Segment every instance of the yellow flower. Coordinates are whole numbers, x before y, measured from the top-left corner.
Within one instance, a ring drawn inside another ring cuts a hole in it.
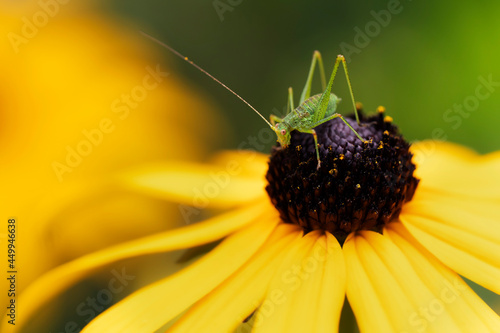
[[[60,264],[101,248],[156,232],[175,225],[164,222],[177,213],[177,207],[129,191],[115,182],[112,176],[118,170],[145,162],[172,158],[197,159],[206,151],[215,137],[211,132],[217,126],[216,114],[207,102],[176,76],[153,50],[152,45],[135,31],[128,30],[80,2],[56,1],[20,1],[0,4],[0,34],[5,37],[0,43],[0,180],[3,189],[0,194],[2,226],[10,216],[18,220],[17,238],[19,274],[17,293],[42,273]],[[1,246],[6,249],[6,228],[1,231]],[[8,304],[7,292],[1,292],[0,305]],[[3,278],[0,284],[1,290],[8,290],[7,280]],[[182,139],[183,146],[164,144]],[[54,15],[47,14],[48,9],[54,11]],[[6,264],[6,259],[2,265],[3,272]],[[198,119],[195,123],[190,117]]]
[[[196,219],[200,212],[197,207],[229,210],[207,220],[87,255],[53,270],[30,286],[19,300],[19,311],[28,319],[54,296],[99,268],[118,260],[160,252],[191,248],[223,239],[217,247],[184,269],[142,288],[111,307],[86,326],[83,332],[153,332],[170,322],[169,332],[337,332],[345,296],[353,310],[361,332],[500,332],[500,319],[463,280],[463,276],[498,294],[500,290],[500,176],[500,152],[481,156],[470,150],[450,143],[427,141],[414,144],[409,151],[394,127],[379,115],[367,122],[370,126],[357,128],[361,135],[375,124],[383,137],[383,149],[377,141],[361,146],[349,146],[356,139],[351,132],[343,159],[322,157],[322,168],[316,171],[316,161],[310,137],[299,146],[292,135],[292,149],[274,149],[265,180],[268,156],[250,152],[227,152],[217,155],[210,164],[176,163],[153,164],[131,170],[123,174],[123,181],[136,190],[179,203],[187,222]],[[323,197],[322,190],[340,174],[343,178]],[[321,219],[322,204],[336,209]],[[358,175],[354,163],[367,167]],[[339,153],[331,148],[322,153],[332,156]],[[351,154],[361,148],[365,157]],[[413,175],[411,155],[417,168]],[[314,181],[324,171],[329,175]],[[361,210],[366,211],[362,218],[356,214]],[[352,219],[344,218],[350,210]]]

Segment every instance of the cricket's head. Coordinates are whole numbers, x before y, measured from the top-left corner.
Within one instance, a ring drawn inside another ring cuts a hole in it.
[[[273,128],[273,129],[277,135],[278,140],[277,140],[280,144],[281,146],[285,148],[290,144],[291,136],[290,134],[291,130],[287,124],[283,122],[279,123],[277,123]]]

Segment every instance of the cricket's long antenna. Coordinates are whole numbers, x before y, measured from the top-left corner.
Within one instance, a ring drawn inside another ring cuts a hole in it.
[[[273,129],[274,129],[270,122],[249,103],[244,99],[212,75],[189,59],[171,47],[167,45],[159,40],[142,31],[140,31],[142,35],[164,47],[196,68],[218,83],[225,88],[242,101],[247,105],[254,111]]]

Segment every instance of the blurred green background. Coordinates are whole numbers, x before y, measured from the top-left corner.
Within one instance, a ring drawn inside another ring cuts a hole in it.
[[[328,76],[336,55],[343,52],[349,60],[349,69],[356,100],[363,103],[365,111],[373,112],[378,105],[384,105],[409,140],[417,140],[430,138],[440,133],[448,140],[466,145],[482,153],[500,149],[500,141],[497,130],[500,119],[500,90],[498,85],[486,99],[475,98],[476,88],[481,85],[480,76],[500,83],[500,56],[498,15],[500,11],[500,3],[494,1],[466,2],[445,1],[437,2],[409,1],[241,1],[237,0],[197,1],[127,1],[106,2],[104,9],[159,38],[188,56],[237,92],[267,117],[276,109],[286,107],[287,87],[292,86],[295,90],[297,99],[305,81],[313,50],[321,50]],[[220,148],[235,148],[239,142],[256,133],[265,125],[252,111],[221,87],[187,64],[177,59],[171,61],[176,70],[212,97],[231,124],[234,141],[224,142]],[[347,102],[348,98],[346,80],[341,73],[334,85],[334,91]],[[343,102],[339,110],[345,114],[350,112],[349,104]],[[366,34],[367,38],[363,39],[359,31]],[[173,57],[165,50],[165,57]],[[487,92],[483,87],[479,92]]]

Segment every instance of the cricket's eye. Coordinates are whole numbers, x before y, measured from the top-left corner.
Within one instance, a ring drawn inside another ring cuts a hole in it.
[[[282,129],[281,132],[282,135],[285,135],[286,134],[286,130],[284,129]]]

